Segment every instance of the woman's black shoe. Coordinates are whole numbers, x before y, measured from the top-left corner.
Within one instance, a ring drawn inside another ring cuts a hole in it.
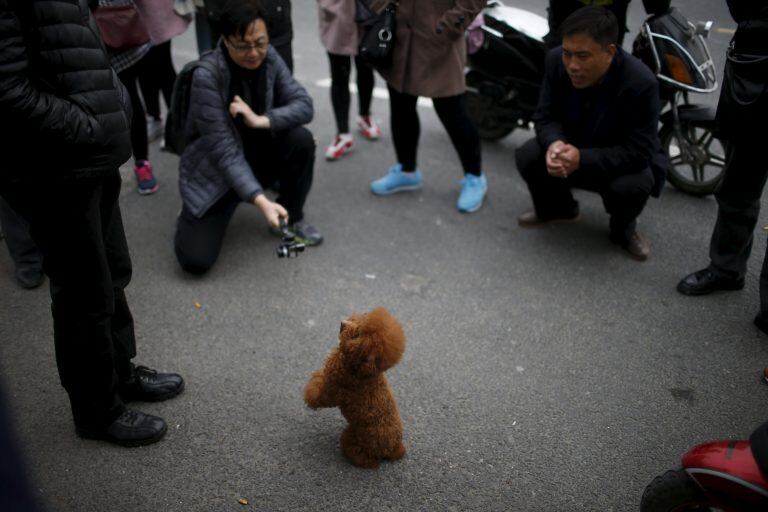
[[[142,366],[138,366],[133,369],[131,379],[121,384],[118,389],[118,393],[123,402],[139,401],[150,402],[162,401],[175,397],[183,391],[184,387],[184,380],[180,375],[173,373],[159,373],[155,370]]]
[[[708,267],[688,275],[679,282],[677,286],[677,291],[682,294],[691,296],[704,295],[720,290],[741,290],[744,286],[744,279],[734,280],[721,278],[714,274]]]
[[[125,447],[133,447],[146,445],[158,442],[165,434],[168,427],[162,418],[127,409],[107,427],[94,429],[76,426],[76,432],[79,437],[87,439],[102,440]]]

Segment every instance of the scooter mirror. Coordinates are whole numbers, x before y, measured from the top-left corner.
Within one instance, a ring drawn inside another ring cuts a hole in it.
[[[700,21],[696,23],[696,27],[695,31],[697,35],[707,38],[710,32],[713,25],[713,21]]]

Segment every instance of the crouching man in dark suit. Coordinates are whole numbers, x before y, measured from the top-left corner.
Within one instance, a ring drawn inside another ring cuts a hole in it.
[[[657,133],[660,106],[657,80],[645,65],[616,46],[618,25],[614,15],[601,7],[585,7],[570,15],[561,26],[563,45],[551,50],[547,57],[545,77],[535,120],[536,136],[516,151],[517,166],[532,195],[534,208],[520,215],[517,222],[524,227],[540,226],[551,222],[579,220],[579,207],[571,192],[572,187],[600,193],[610,218],[610,239],[638,260],[646,260],[650,252],[650,244],[636,232],[636,220],[644,208],[649,195],[658,196],[664,183],[665,164]]]

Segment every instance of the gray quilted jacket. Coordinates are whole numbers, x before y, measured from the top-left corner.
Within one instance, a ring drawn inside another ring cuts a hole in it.
[[[243,201],[250,201],[263,190],[244,155],[242,140],[228,110],[232,98],[228,98],[231,77],[222,47],[218,48],[203,58],[214,63],[218,71],[215,75],[202,66],[196,69],[193,76],[188,117],[188,143],[181,157],[179,183],[182,200],[191,213],[199,218],[230,189],[234,190]],[[270,45],[264,64],[267,76],[266,107],[265,115],[270,118],[271,130],[277,132],[310,123],[313,116],[313,103],[306,90],[293,78],[284,62]]]

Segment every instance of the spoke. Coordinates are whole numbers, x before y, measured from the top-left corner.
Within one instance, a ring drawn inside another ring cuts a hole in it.
[[[713,154],[709,152],[707,153],[708,159],[708,164],[717,167],[725,168],[726,162],[724,158],[718,155]]]
[[[704,132],[698,140],[696,144],[704,147],[708,149],[710,145],[714,138],[714,133],[708,130],[704,130]]]
[[[703,182],[704,180],[704,170],[703,166],[693,165],[692,164],[693,177],[694,181],[699,182]]]
[[[677,156],[670,158],[670,163],[674,166],[685,164],[682,154],[678,154]]]

